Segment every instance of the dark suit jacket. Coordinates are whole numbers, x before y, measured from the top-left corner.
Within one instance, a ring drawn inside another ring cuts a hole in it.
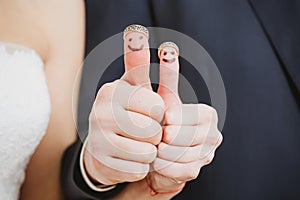
[[[224,140],[212,164],[202,169],[198,178],[188,183],[186,188],[174,199],[230,200],[279,200],[284,199],[295,200],[300,199],[300,62],[300,2],[296,0],[216,0],[135,0],[87,0],[86,5],[87,26],[86,45],[86,55],[97,45],[111,35],[121,32],[129,24],[138,23],[146,26],[163,27],[176,30],[188,35],[198,41],[209,53],[217,65],[224,81],[227,95],[227,113],[226,122],[223,130]],[[62,166],[62,183],[67,199],[106,199],[117,191],[101,194],[94,193],[85,185],[78,170],[78,153],[81,147],[81,142],[79,141],[66,151]],[[83,72],[79,110],[86,108],[84,112],[79,112],[79,134],[86,133],[88,115],[95,92],[91,95],[86,92],[97,86],[85,83],[90,77],[89,69],[85,68]],[[189,63],[181,59],[181,73],[192,83],[200,101],[210,104],[210,100],[207,89],[200,75],[194,72]],[[106,82],[120,78],[124,70],[122,57],[114,62],[99,81],[98,88]],[[117,190],[122,190],[122,185]]]

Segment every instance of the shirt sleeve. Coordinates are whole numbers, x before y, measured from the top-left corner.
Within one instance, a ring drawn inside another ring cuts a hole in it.
[[[129,183],[121,183],[114,186],[114,188],[110,188],[104,191],[104,190],[96,186],[93,188],[89,186],[84,176],[80,167],[80,159],[83,147],[83,144],[79,138],[77,141],[67,148],[63,156],[61,164],[61,175],[60,175],[62,190],[65,199],[70,200],[87,200],[85,199],[94,200],[103,200],[112,198],[119,194],[127,185]]]
[[[109,185],[109,186],[101,184],[95,185],[89,178],[86,172],[83,160],[84,153],[85,147],[86,149],[87,140],[85,140],[85,141],[82,148],[81,147],[80,156],[80,161],[79,166],[80,164],[80,170],[83,178],[86,184],[93,190],[97,192],[105,192],[113,189],[117,186],[115,185]]]

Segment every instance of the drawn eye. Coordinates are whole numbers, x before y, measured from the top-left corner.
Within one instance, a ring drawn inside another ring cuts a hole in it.
[[[142,40],[143,38],[143,36],[140,36],[139,39]]]
[[[167,52],[164,52],[163,55],[166,56],[167,54]]]
[[[129,38],[129,42],[133,41],[132,40],[132,38]]]
[[[175,55],[175,52],[173,51],[172,50],[171,55]]]

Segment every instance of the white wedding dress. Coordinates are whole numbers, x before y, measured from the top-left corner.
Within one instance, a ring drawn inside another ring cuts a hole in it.
[[[0,43],[0,200],[16,200],[19,196],[19,191],[25,177],[25,170],[31,156],[40,142],[47,128],[50,114],[50,100],[42,60],[35,51],[15,44],[5,43]]]

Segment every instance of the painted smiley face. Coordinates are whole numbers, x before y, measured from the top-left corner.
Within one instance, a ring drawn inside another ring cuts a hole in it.
[[[140,51],[145,48],[145,47],[147,43],[147,37],[143,34],[139,32],[131,32],[127,34],[125,39],[126,39],[127,46],[128,50],[132,51],[133,52]]]
[[[163,62],[167,63],[171,64],[169,63],[174,63],[176,61],[177,55],[177,54],[174,48],[170,47],[166,47],[162,50],[161,54],[161,58]]]

